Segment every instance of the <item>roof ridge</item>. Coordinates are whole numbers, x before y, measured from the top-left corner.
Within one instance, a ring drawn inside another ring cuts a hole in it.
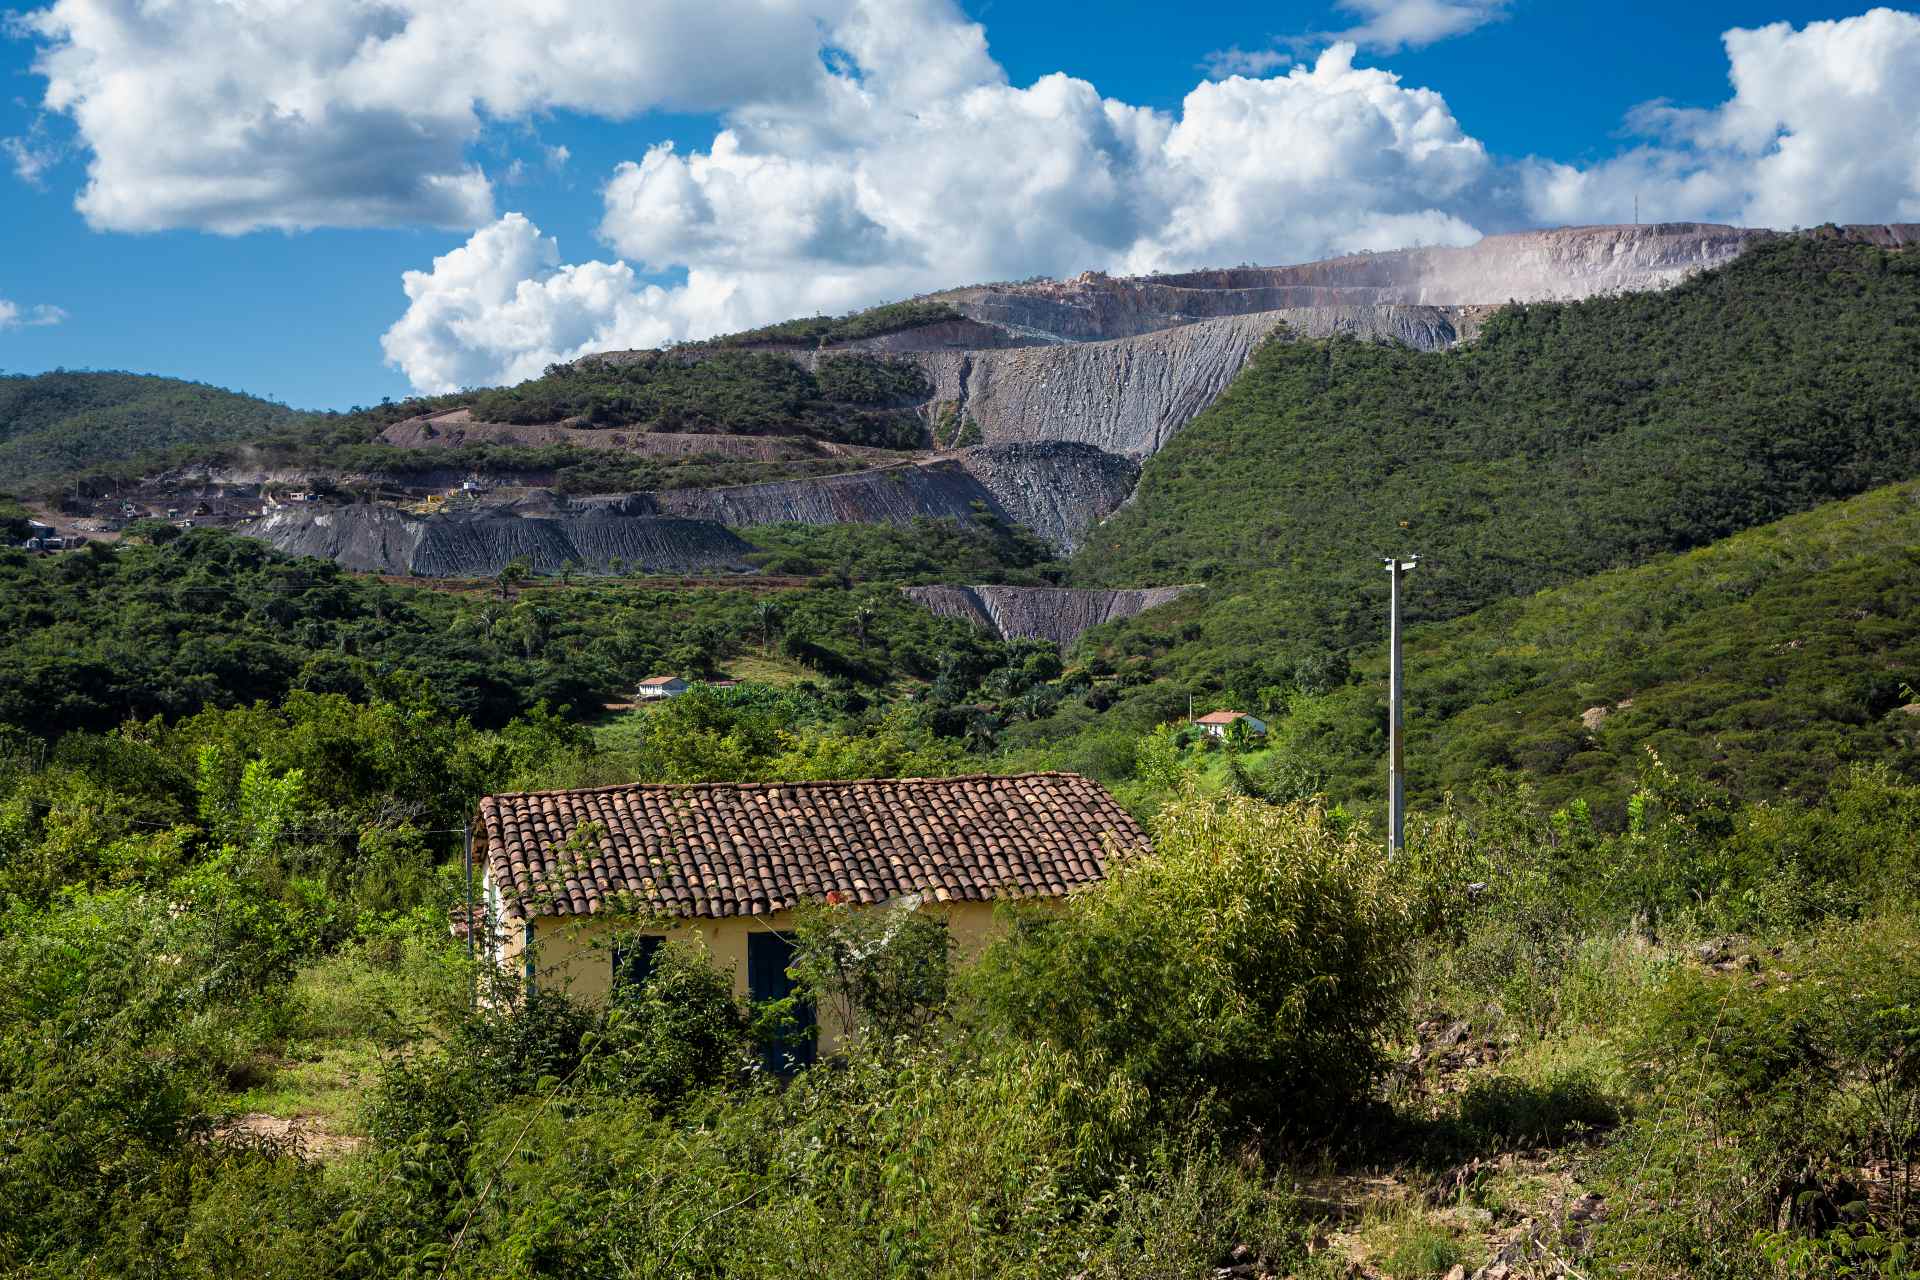
[[[778,781],[709,781],[685,783],[645,782],[618,783],[586,788],[559,788],[531,791],[489,793],[481,797],[482,801],[565,795],[590,795],[642,791],[769,790],[783,788],[815,788],[872,786],[883,784],[913,784],[928,785],[986,781],[1015,781],[1039,778],[1057,778],[1091,782],[1085,775],[1073,771],[1043,770],[1004,775],[983,772],[955,775]]]

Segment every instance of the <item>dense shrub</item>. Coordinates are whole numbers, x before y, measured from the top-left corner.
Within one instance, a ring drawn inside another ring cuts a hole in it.
[[[1011,1034],[1054,1044],[1096,1076],[1112,1070],[1143,1088],[1163,1115],[1213,1103],[1245,1122],[1277,1130],[1320,1129],[1365,1090],[1378,1064],[1383,1037],[1396,1015],[1408,970],[1411,917],[1379,846],[1309,803],[1275,809],[1247,799],[1215,800],[1190,791],[1162,810],[1153,822],[1154,853],[1116,861],[1105,884],[1071,898],[1062,912],[1025,912],[1008,939],[990,948],[982,962],[978,994],[993,1021]]]

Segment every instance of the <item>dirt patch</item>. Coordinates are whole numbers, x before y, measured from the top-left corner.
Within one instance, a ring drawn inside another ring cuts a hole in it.
[[[301,1158],[325,1162],[342,1158],[356,1153],[365,1147],[366,1139],[357,1135],[342,1134],[328,1130],[314,1117],[283,1117],[255,1112],[234,1117],[221,1125],[216,1131],[219,1136],[250,1138],[270,1143],[298,1154]]]
[[[1479,1159],[1437,1177],[1409,1170],[1325,1175],[1300,1180],[1294,1189],[1303,1210],[1323,1222],[1312,1249],[1343,1261],[1342,1274],[1355,1280],[1394,1280],[1390,1258],[1394,1244],[1411,1236],[1444,1237],[1458,1243],[1460,1261],[1445,1273],[1459,1280],[1544,1280],[1579,1275],[1572,1262],[1583,1254],[1591,1226],[1606,1215],[1604,1199],[1580,1185],[1565,1152],[1544,1150]]]
[[[744,436],[717,434],[652,432],[637,427],[599,428],[574,420],[535,424],[512,424],[475,421],[469,409],[458,409],[397,422],[380,432],[379,442],[410,449],[451,448],[466,445],[501,445],[531,447],[566,445],[665,459],[716,458],[739,461],[792,461],[823,458],[870,458],[888,461],[900,455],[886,450],[792,436]]]

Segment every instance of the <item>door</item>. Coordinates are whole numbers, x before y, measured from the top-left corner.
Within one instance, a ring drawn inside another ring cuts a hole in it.
[[[792,942],[782,935],[769,931],[748,933],[747,938],[747,984],[749,998],[756,1003],[786,999],[795,994],[797,985],[788,973],[796,955]],[[795,1002],[791,1024],[787,1031],[761,1045],[763,1060],[769,1069],[784,1076],[814,1062],[817,1054],[817,1041],[815,1012],[809,1001]]]

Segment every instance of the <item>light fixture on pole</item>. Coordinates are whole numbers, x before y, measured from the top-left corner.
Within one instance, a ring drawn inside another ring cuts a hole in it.
[[[1419,556],[1383,556],[1382,561],[1391,577],[1390,613],[1390,732],[1389,755],[1389,853],[1397,857],[1404,849],[1405,788],[1404,733],[1404,676],[1403,672],[1401,602],[1403,575],[1418,566]]]

